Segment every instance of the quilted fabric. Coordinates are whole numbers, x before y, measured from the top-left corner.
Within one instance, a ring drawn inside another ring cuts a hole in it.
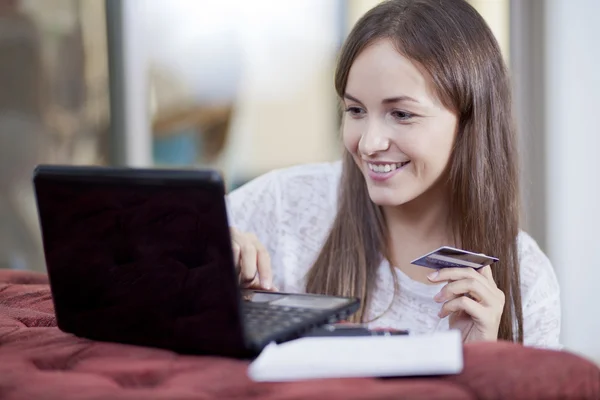
[[[72,336],[57,329],[46,275],[23,272],[0,271],[0,400],[54,399],[150,399],[317,399],[567,399],[600,399],[600,369],[592,363],[573,354],[528,348],[509,343],[478,343],[465,346],[465,370],[461,375],[445,377],[387,379],[338,379],[277,384],[255,383],[246,377],[247,362],[228,358],[188,356],[158,349],[92,341]]]

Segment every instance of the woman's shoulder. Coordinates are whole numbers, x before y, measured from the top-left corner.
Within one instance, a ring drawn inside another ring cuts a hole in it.
[[[517,245],[520,264],[526,266],[527,269],[542,270],[552,269],[552,267],[549,259],[540,247],[536,240],[531,235],[525,231],[521,230],[517,237]]]
[[[230,223],[240,229],[259,230],[258,224],[279,224],[284,220],[291,224],[302,218],[320,220],[333,213],[337,204],[337,193],[338,183],[341,172],[341,162],[306,164],[272,170],[246,183],[240,187],[230,192],[226,197]]]
[[[300,199],[318,201],[324,198],[336,198],[338,184],[341,173],[341,161],[333,162],[310,163],[275,169],[257,177],[229,193],[228,198],[235,199],[249,197],[267,191],[279,201],[287,202],[289,200],[296,202]]]
[[[326,162],[302,164],[283,168],[275,169],[264,175],[271,180],[277,181],[277,184],[288,189],[294,189],[295,186],[303,190],[308,186],[318,189],[325,187],[337,186],[341,173],[341,161],[335,161],[333,162]]]
[[[535,239],[525,231],[520,231],[517,240],[519,259],[521,287],[522,285],[523,304],[527,304],[530,299],[529,297],[534,293],[539,292],[550,293],[555,291],[558,292],[559,288],[558,282],[554,268],[549,258],[540,247]]]

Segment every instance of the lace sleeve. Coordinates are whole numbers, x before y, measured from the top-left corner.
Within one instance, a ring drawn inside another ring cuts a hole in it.
[[[521,269],[521,276],[523,291],[523,317],[524,345],[555,349],[563,349],[560,340],[561,317],[560,288],[553,268],[549,260],[531,237],[526,236],[522,238]]]
[[[256,178],[230,193],[226,196],[229,224],[241,231],[255,234],[271,255],[275,253],[278,245],[279,231],[279,225],[280,191],[277,174],[273,171]],[[274,282],[277,287],[277,271],[273,270]]]

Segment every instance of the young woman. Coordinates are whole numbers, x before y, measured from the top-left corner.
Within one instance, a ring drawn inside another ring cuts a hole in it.
[[[417,334],[446,329],[461,329],[465,341],[508,340],[543,347],[559,347],[560,313],[559,289],[553,268],[534,240],[519,228],[518,160],[516,137],[512,119],[509,80],[497,42],[481,16],[464,0],[392,0],[376,6],[357,23],[342,48],[334,82],[345,112],[341,126],[345,152],[341,162],[298,166],[269,172],[228,195],[235,252],[242,283],[248,287],[360,297],[363,303],[354,320],[374,326],[408,329]],[[484,269],[453,268],[436,271],[411,264],[412,260],[445,244],[498,257],[501,261]]]

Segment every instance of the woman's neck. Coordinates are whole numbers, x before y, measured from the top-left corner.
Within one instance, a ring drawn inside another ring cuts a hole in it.
[[[440,196],[440,192],[425,194],[414,200],[401,206],[393,207],[383,207],[383,213],[386,220],[390,263],[401,270],[413,279],[427,283],[427,274],[433,271],[426,268],[409,264],[413,260],[443,245],[455,246],[451,227],[449,206],[445,196]]]

